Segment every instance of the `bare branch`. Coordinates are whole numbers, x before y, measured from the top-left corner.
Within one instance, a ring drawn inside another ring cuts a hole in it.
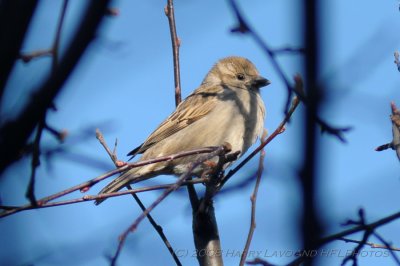
[[[179,58],[179,54],[180,40],[177,35],[175,20],[173,0],[167,0],[167,4],[164,10],[169,22],[170,32],[172,44],[173,57],[174,69],[175,93],[175,103],[177,107],[180,102],[181,102],[181,92],[180,73]]]
[[[396,106],[394,102],[391,103],[392,115],[390,116],[392,123],[392,130],[393,140],[389,143],[379,146],[374,150],[378,151],[382,151],[390,148],[396,151],[398,159],[400,160],[400,111]]]
[[[230,5],[233,10],[235,15],[238,22],[238,25],[234,27],[231,31],[235,33],[249,34],[254,40],[268,56],[271,60],[272,65],[278,74],[285,83],[288,94],[285,111],[289,109],[291,99],[294,92],[302,102],[307,106],[309,105],[309,100],[307,96],[303,93],[296,91],[289,81],[284,72],[275,58],[277,54],[270,47],[252,27],[247,23],[239,9],[235,0],[229,0]],[[313,118],[320,126],[322,131],[333,135],[343,142],[345,142],[344,138],[343,133],[350,130],[350,127],[336,128],[330,125],[319,117],[317,113],[313,113]]]
[[[8,206],[0,205],[0,209],[2,209],[6,211],[0,212],[0,218],[1,218],[23,211],[35,209],[39,209],[60,206],[64,205],[68,205],[90,201],[109,198],[122,196],[124,195],[133,194],[164,189],[168,189],[176,183],[169,183],[171,184],[158,185],[121,191],[109,193],[92,195],[85,195],[79,198],[68,200],[53,202],[39,200],[36,202],[41,203],[36,206],[29,204],[22,206]],[[182,183],[182,186],[184,186],[202,183],[207,183],[209,179],[207,178],[198,178],[193,180],[188,180]]]
[[[357,225],[354,227],[334,234],[324,237],[319,240],[314,248],[317,248],[336,240],[341,240],[342,238],[355,233],[362,232],[366,230],[369,230],[373,232],[375,230],[379,227],[380,227],[396,220],[400,218],[400,212],[398,212],[368,224],[361,224]],[[299,265],[304,261],[305,257],[300,257],[286,265],[288,266],[292,266]]]
[[[297,97],[294,97],[292,104],[289,110],[285,116],[283,120],[271,135],[263,142],[249,155],[237,166],[233,169],[229,171],[227,175],[224,178],[221,183],[221,187],[239,170],[250,160],[259,152],[278,135],[283,132],[284,128],[286,124],[290,119],[292,115],[296,109],[300,101],[299,101]]]
[[[400,251],[400,248],[395,247],[388,245],[383,244],[378,244],[371,242],[368,242],[364,243],[364,244],[371,247],[371,248],[384,249],[396,251]],[[338,240],[342,240],[347,243],[354,243],[359,244],[361,241],[348,238],[343,237],[338,239]]]
[[[116,167],[118,167],[118,165],[117,161],[118,161],[116,153],[117,139],[115,142],[114,149],[112,152],[109,148],[104,139],[103,135],[99,129],[96,129],[96,137],[99,141],[102,146],[103,146],[107,153],[110,157],[111,161],[112,160]]]
[[[6,167],[19,158],[20,152],[26,144],[27,139],[32,133],[38,122],[44,115],[46,111],[52,104],[53,100],[61,89],[63,84],[72,71],[92,39],[99,24],[104,15],[105,10],[108,4],[109,0],[97,0],[89,3],[85,14],[72,41],[56,70],[52,73],[47,81],[38,89],[37,89],[19,115],[16,120],[6,123],[2,128],[0,135],[0,149],[8,152],[0,154],[0,174],[4,171]]]
[[[134,163],[129,163],[117,169],[115,169],[88,181],[82,183],[49,196],[43,198],[37,201],[38,207],[39,207],[53,200],[79,190],[82,192],[88,191],[92,186],[105,179],[116,174],[129,170],[129,169],[159,162],[168,161],[192,155],[202,154],[215,152],[220,147],[210,147],[206,148],[198,149],[195,150],[182,152],[175,154],[142,161]],[[18,209],[10,210],[0,213],[0,218],[13,214],[22,210],[33,209],[33,205],[29,204]]]
[[[21,46],[38,2],[37,0],[14,0],[12,1],[0,1],[1,8],[0,9],[0,38],[1,42],[0,57],[1,58],[0,65],[0,100],[2,100],[6,84],[14,64],[19,55]],[[5,149],[0,149],[4,151]]]
[[[152,216],[151,216],[149,212],[146,216],[148,220],[160,237],[170,253],[174,260],[177,265],[180,266],[182,265],[174,251],[170,243],[165,235],[161,226],[156,223]],[[111,151],[106,143],[102,134],[99,129],[96,129],[96,137],[104,148],[117,168],[121,166],[123,166],[122,165],[118,159],[116,153],[117,143],[117,139],[115,142],[114,148],[112,153]],[[142,210],[143,212],[147,209],[146,208],[138,196],[134,193],[131,194],[131,195]],[[129,184],[126,186],[128,190],[132,190],[132,188]]]
[[[203,172],[202,176],[209,176],[209,181],[206,185],[206,190],[204,195],[196,206],[194,206],[192,214],[193,218],[192,227],[197,259],[200,265],[216,266],[223,265],[221,242],[219,235],[218,226],[215,214],[215,210],[213,204],[213,198],[218,191],[219,191],[218,186],[223,175],[223,166],[230,160],[236,160],[238,153],[233,153],[237,156],[230,156],[231,154],[226,155],[221,153],[219,156],[218,163],[216,164],[212,162],[206,162],[210,167],[210,169]],[[231,146],[229,143],[225,143],[226,150],[231,150]]]
[[[52,56],[52,49],[46,49],[42,50],[39,50],[28,53],[24,53],[19,55],[19,57],[24,63],[28,63],[32,60],[34,59],[43,57],[48,56]]]
[[[186,179],[191,176],[194,169],[201,164],[207,160],[214,157],[227,152],[226,148],[223,145],[212,152],[203,156],[191,164],[191,165],[186,173],[180,176],[176,183],[172,186],[164,191],[144,212],[140,215],[128,229],[120,236],[119,243],[117,250],[112,259],[111,265],[115,265],[116,262],[126,240],[128,234],[135,231],[140,223],[146,216],[149,213],[159,204],[171,193],[179,188]]]
[[[259,164],[258,166],[257,177],[253,192],[250,198],[251,202],[251,213],[250,226],[248,235],[245,246],[242,253],[240,261],[240,266],[243,266],[246,260],[247,255],[249,250],[252,239],[256,226],[256,204],[258,192],[259,187],[264,167],[264,164],[265,152],[263,148],[260,152]],[[267,134],[267,132],[264,128],[264,132],[263,135],[261,139],[261,143],[262,143],[266,140]]]
[[[384,245],[379,245],[375,244],[375,248],[384,248],[384,247],[389,250],[390,253],[397,264],[398,265],[400,265],[400,260],[397,255],[396,255],[394,251],[400,251],[400,249],[398,248],[391,247],[391,245],[382,237],[377,233],[374,230],[373,235],[378,238],[378,240],[382,242],[383,244]]]
[[[394,55],[395,59],[394,63],[395,63],[398,69],[399,72],[400,70],[400,56],[398,51],[395,51]]]
[[[36,170],[40,163],[40,143],[43,131],[46,127],[46,122],[45,122],[48,109],[44,111],[43,117],[39,118],[35,139],[33,145],[32,157],[31,164],[31,175],[26,194],[27,199],[28,198],[32,205],[36,206],[37,204],[35,194],[35,188]],[[68,0],[64,0],[58,25],[53,46],[51,50],[52,58],[52,65],[51,69],[54,74],[56,70],[58,65],[58,53],[62,27],[64,21],[65,15],[67,8]],[[50,104],[47,108],[51,108],[54,104]]]

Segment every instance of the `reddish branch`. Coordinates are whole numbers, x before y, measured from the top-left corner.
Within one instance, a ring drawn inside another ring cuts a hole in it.
[[[382,151],[390,148],[396,151],[398,159],[400,160],[400,111],[396,106],[394,102],[392,102],[391,105],[392,113],[391,117],[392,125],[392,130],[393,140],[389,143],[380,146],[375,149],[377,151]]]
[[[395,59],[394,63],[395,63],[398,69],[399,72],[400,70],[400,55],[398,51],[397,50],[394,54]]]
[[[115,169],[95,178],[52,195],[43,198],[38,200],[37,203],[38,206],[34,206],[30,204],[13,208],[3,207],[3,209],[8,209],[0,214],[0,218],[25,210],[46,207],[50,207],[49,202],[56,199],[76,191],[81,191],[85,192],[89,190],[92,186],[105,179],[116,174],[129,170],[129,169],[142,166],[159,162],[168,161],[192,155],[212,153],[219,149],[219,147],[207,147],[209,148],[195,149],[197,150],[187,151],[167,156],[158,157],[153,159],[138,162],[134,163],[129,163],[117,169]],[[120,195],[118,194],[107,193],[109,194],[102,194],[98,195],[99,198],[103,197],[102,198]],[[68,204],[84,201],[81,199],[77,199],[76,201],[68,202]],[[198,183],[195,181],[187,182],[187,184],[194,183]],[[95,199],[94,195],[90,200]]]
[[[163,241],[163,242],[167,248],[174,260],[177,265],[180,266],[182,265],[178,257],[175,253],[169,241],[165,235],[160,225],[158,225],[149,212],[146,216],[148,220],[155,230],[159,235]],[[118,159],[116,154],[117,142],[117,138],[114,145],[114,148],[112,152],[111,151],[106,143],[102,134],[99,129],[96,129],[96,137],[104,148],[117,168],[122,166],[126,163],[121,163]],[[132,193],[131,195],[142,210],[143,212],[147,209],[146,208],[136,193]],[[132,187],[130,185],[126,185],[128,190],[132,190]]]
[[[367,242],[363,244],[369,246],[372,248],[382,249],[386,249],[396,251],[400,251],[400,248],[394,247],[389,245],[379,244],[371,242]],[[342,240],[347,243],[354,243],[358,244],[362,242],[361,241],[347,238],[343,237],[338,239],[338,240]]]
[[[176,183],[174,185],[167,189],[151,204],[133,223],[120,237],[119,244],[116,252],[112,259],[111,264],[114,266],[122,249],[129,233],[133,233],[137,228],[140,223],[146,216],[149,213],[159,204],[170,194],[181,186],[185,180],[191,176],[194,169],[204,162],[216,156],[220,156],[221,154],[225,154],[230,151],[225,148],[225,146],[221,146],[212,152],[203,156],[191,164],[191,165],[186,173],[180,176]]]
[[[173,57],[174,71],[175,93],[175,101],[176,107],[181,101],[181,89],[180,76],[179,55],[180,39],[178,38],[176,28],[174,11],[173,0],[167,0],[167,4],[164,10],[169,22],[170,32],[172,44]]]
[[[298,105],[300,102],[298,98],[294,97],[292,104],[284,119],[283,120],[271,135],[264,141],[249,155],[243,160],[240,164],[230,171],[228,173],[223,179],[221,183],[221,187],[238,171],[249,161],[279,134],[283,131],[286,124],[290,119],[293,113],[296,109]]]
[[[265,132],[260,146],[247,157],[245,159],[242,164],[240,164],[230,172],[228,174],[225,179],[223,184],[246,163],[260,151],[260,157],[258,169],[256,182],[251,199],[251,216],[250,227],[246,243],[240,261],[240,265],[244,265],[251,242],[252,238],[256,225],[255,221],[256,203],[257,195],[263,169],[263,161],[265,156],[264,147],[274,139],[278,135],[284,132],[286,123],[289,121],[292,115],[300,102],[296,96],[292,101],[291,107],[282,121],[271,135],[267,139]],[[294,77],[295,82],[297,91],[303,91],[303,83],[301,77],[298,75]]]
[[[241,256],[240,262],[240,266],[243,266],[246,260],[247,255],[249,250],[252,239],[256,226],[256,204],[259,186],[264,168],[264,164],[265,152],[263,148],[260,152],[259,164],[258,166],[257,177],[253,192],[250,198],[251,202],[251,215],[249,232],[247,238],[246,243]],[[264,142],[267,136],[267,132],[265,129],[262,137],[260,142]]]
[[[24,53],[19,55],[19,57],[24,63],[28,63],[32,60],[38,58],[48,56],[52,56],[53,52],[52,53],[52,49],[46,49],[44,50],[38,50],[28,53]]]
[[[68,205],[90,201],[115,197],[131,194],[141,193],[151,191],[165,189],[169,188],[176,183],[171,183],[169,184],[157,185],[115,192],[102,194],[92,195],[85,195],[81,197],[73,199],[54,202],[51,202],[51,200],[46,200],[49,198],[44,198],[37,201],[38,205],[37,206],[29,204],[22,206],[5,206],[1,205],[0,208],[4,210],[4,211],[0,213],[0,218],[1,218],[23,211],[35,209],[39,209],[59,206]],[[209,178],[197,178],[199,179],[189,180],[183,182],[182,186],[186,186],[189,184],[194,185],[192,184],[207,183]],[[75,189],[71,192],[70,188],[69,193],[79,190],[80,189]],[[82,184],[88,184],[88,182]]]

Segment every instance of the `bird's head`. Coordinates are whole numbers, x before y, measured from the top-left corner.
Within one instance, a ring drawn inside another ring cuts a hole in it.
[[[234,87],[242,89],[257,90],[262,87],[269,85],[270,81],[260,75],[254,64],[247,59],[242,57],[228,57],[222,59],[218,61],[206,76],[202,84],[213,85],[224,85],[228,87]]]

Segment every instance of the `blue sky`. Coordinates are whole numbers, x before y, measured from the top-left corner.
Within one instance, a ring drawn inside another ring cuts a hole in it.
[[[355,219],[359,208],[365,208],[367,220],[372,221],[398,211],[400,180],[398,161],[393,151],[378,153],[373,148],[391,140],[390,100],[400,105],[400,74],[394,64],[393,52],[400,49],[398,1],[322,0],[323,36],[323,56],[321,69],[327,92],[327,104],[321,116],[335,126],[351,126],[353,130],[346,134],[347,143],[343,144],[328,134],[322,134],[319,174],[320,213],[330,233],[345,229],[339,224],[350,218]],[[43,160],[38,170],[37,195],[42,197],[97,176],[114,167],[94,136],[95,127],[101,129],[110,145],[118,138],[118,155],[125,160],[125,154],[141,143],[156,126],[174,110],[173,67],[168,23],[164,13],[165,1],[136,1],[118,0],[111,5],[121,10],[119,16],[105,19],[100,31],[55,102],[58,112],[49,112],[48,123],[56,128],[68,130],[69,136],[61,147],[66,151]],[[1,220],[0,260],[8,265],[55,265],[109,265],[105,257],[115,251],[119,234],[128,227],[141,211],[128,196],[109,200],[97,207],[90,203],[24,212]],[[246,56],[257,66],[261,74],[273,82],[261,92],[267,108],[265,126],[271,133],[282,119],[286,93],[284,84],[272,67],[270,60],[248,36],[231,34],[229,30],[236,22],[226,1],[174,1],[178,34],[182,43],[180,50],[182,93],[185,97],[199,85],[210,67],[220,58],[231,55]],[[266,149],[265,170],[258,198],[257,226],[251,249],[262,253],[269,262],[283,264],[293,258],[273,256],[274,251],[291,251],[301,247],[297,234],[301,197],[297,174],[302,162],[302,108],[298,109],[287,129]],[[302,47],[301,15],[302,1],[254,1],[239,1],[246,18],[272,48]],[[216,196],[215,206],[223,249],[227,252],[225,265],[237,265],[240,258],[234,255],[244,247],[250,219],[251,185],[237,191]],[[191,210],[184,190],[166,199],[153,213],[174,248],[185,254],[181,259],[184,265],[196,265],[191,229]],[[1,110],[2,119],[14,117],[32,91],[50,72],[50,58],[40,58],[26,65],[19,61],[15,66]],[[120,259],[120,265],[165,265],[173,262],[155,231],[145,220],[136,233],[129,237]],[[31,51],[49,47],[52,41],[62,1],[43,0],[39,7],[22,51]],[[24,158],[8,170],[0,181],[0,193],[3,203],[13,205],[25,203],[24,192],[29,177],[30,161]],[[71,0],[62,37],[62,49],[66,46],[83,9],[81,1]],[[303,72],[301,62],[302,56],[285,54],[277,58],[288,77]],[[396,221],[379,229],[379,233],[396,246],[400,246],[400,222]],[[393,265],[392,258],[377,255],[360,258],[360,265]],[[258,162],[255,158],[230,181],[235,183],[253,173]],[[355,245],[336,241],[324,248],[344,252],[353,249]],[[45,136],[43,141],[44,151],[58,147],[58,143],[50,136]],[[338,265],[343,258],[335,255],[322,258],[323,265]],[[150,205],[160,192],[141,194],[146,205]],[[152,184],[174,180],[170,177],[160,177],[148,182]],[[97,160],[100,164],[92,165],[77,155]],[[103,187],[103,183],[92,188],[88,193],[95,194]],[[377,250],[365,248],[369,252]]]

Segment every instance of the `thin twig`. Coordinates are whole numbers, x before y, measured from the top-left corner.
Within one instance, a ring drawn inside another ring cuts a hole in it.
[[[43,198],[37,201],[38,207],[47,203],[53,200],[79,190],[82,192],[88,191],[92,186],[105,179],[116,174],[129,170],[129,169],[138,167],[159,162],[168,161],[188,156],[214,152],[219,147],[210,147],[206,148],[203,148],[190,151],[181,152],[173,155],[159,157],[134,163],[129,163],[117,169],[112,170],[90,180],[77,185],[59,192]],[[19,208],[14,210],[8,210],[0,214],[0,218],[10,215],[17,212],[21,211]],[[21,207],[23,210],[28,209],[33,209],[33,207],[30,203],[26,205]]]
[[[99,24],[104,15],[104,12],[110,0],[99,0],[89,2],[85,13],[82,17],[82,20],[57,68],[56,74],[54,71],[44,83],[37,89],[23,109],[18,117],[12,121],[4,124],[0,133],[0,150],[5,151],[8,153],[0,152],[0,174],[12,163],[19,158],[20,153],[26,145],[28,139],[37,125],[38,121],[43,117],[47,109],[51,106],[54,99],[61,90],[63,84],[70,74],[78,62],[90,42],[93,38]]]
[[[277,55],[275,54],[284,53],[295,53],[293,54],[300,53],[305,53],[305,49],[303,48],[287,47],[283,47],[285,48],[280,48],[274,49],[272,50],[272,54]]]
[[[260,152],[259,165],[258,164],[257,176],[253,192],[250,198],[251,202],[251,215],[249,232],[247,238],[246,243],[241,256],[240,262],[239,266],[243,266],[246,260],[252,239],[256,226],[256,204],[259,186],[264,168],[264,164],[265,152],[263,148]],[[267,132],[264,128],[264,132],[263,135],[261,139],[261,143],[265,141],[267,136]]]
[[[391,116],[390,116],[392,124],[392,134],[393,138],[391,142],[383,145],[378,146],[378,147],[374,149],[377,151],[382,151],[390,148],[396,151],[397,156],[400,161],[400,111],[396,106],[394,102],[391,102],[391,106],[392,112]]]
[[[115,150],[111,151],[106,143],[106,142],[103,135],[99,129],[96,129],[96,137],[99,141],[100,143],[106,151],[110,158],[112,160],[116,167],[118,167],[118,162],[117,164],[118,159],[117,158],[116,152],[117,140],[115,143],[114,149]]]
[[[316,248],[320,247],[326,244],[336,240],[339,240],[344,237],[349,235],[367,230],[372,230],[373,232],[377,228],[381,226],[385,225],[398,219],[400,219],[400,212],[398,212],[391,215],[387,216],[372,223],[367,224],[363,225],[358,225],[354,227],[334,234],[321,238],[316,245],[315,249]],[[295,260],[287,264],[287,266],[290,266],[299,265],[304,261],[305,257],[300,257]]]
[[[182,265],[174,251],[170,243],[165,235],[161,226],[156,223],[152,216],[148,213],[146,216],[148,220],[160,237],[170,253],[174,260],[177,265],[180,266]],[[103,135],[98,128],[97,130],[96,128],[96,137],[104,148],[117,168],[121,166],[121,165],[118,160],[118,158],[116,152],[117,144],[117,140],[115,141],[114,148],[112,152],[111,151],[108,146],[104,139]],[[143,212],[147,209],[146,208],[138,196],[134,193],[131,194],[131,195],[142,210]],[[129,184],[126,186],[128,190],[132,190],[132,188]]]
[[[26,198],[30,201],[31,205],[36,206],[38,205],[37,202],[35,194],[36,168],[40,165],[40,142],[42,134],[44,127],[44,118],[39,121],[39,122],[34,141],[32,147],[31,171],[29,182],[26,193]]]
[[[374,231],[373,234],[376,238],[383,243],[383,245],[379,245],[375,244],[375,248],[382,248],[384,247],[389,250],[390,253],[397,264],[398,265],[400,265],[400,260],[394,251],[400,251],[400,249],[398,248],[391,247],[391,246],[384,238]]]
[[[56,70],[59,63],[59,45],[60,43],[62,30],[68,5],[69,0],[64,0],[63,3],[61,10],[61,13],[57,27],[55,37],[53,42],[52,51],[53,56],[52,59],[52,71]]]
[[[64,205],[68,205],[90,201],[115,197],[131,194],[141,193],[155,190],[168,189],[176,183],[169,183],[171,184],[166,184],[150,186],[146,187],[109,193],[100,194],[94,195],[85,195],[79,198],[61,201],[41,203],[41,200],[37,201],[41,204],[34,207],[31,203],[23,206],[8,206],[0,205],[0,209],[5,210],[0,213],[0,218],[1,218],[23,211],[35,209],[39,209],[60,206]],[[209,179],[207,178],[197,178],[192,180],[188,180],[182,183],[182,186],[184,186],[202,183],[207,183]]]
[[[173,0],[167,0],[167,4],[165,8],[164,9],[166,15],[168,19],[169,25],[172,44],[173,59],[174,71],[175,93],[175,103],[177,107],[180,102],[181,102],[181,92],[180,73],[179,58],[179,54],[180,40],[177,35],[175,20]]]
[[[234,27],[231,31],[235,33],[249,34],[254,40],[268,56],[271,60],[271,62],[275,70],[284,82],[285,83],[288,94],[285,111],[289,109],[291,99],[294,92],[298,97],[304,104],[308,106],[308,100],[305,94],[296,90],[294,86],[292,86],[285,74],[283,70],[276,59],[276,54],[254,29],[250,27],[250,26],[244,18],[235,0],[229,0],[230,5],[233,10],[235,15],[238,22],[238,25]],[[350,127],[336,128],[330,125],[319,117],[317,113],[312,113],[315,120],[320,126],[322,131],[333,135],[343,142],[345,142],[344,138],[343,133],[350,130]]]
[[[35,186],[36,172],[37,168],[40,164],[40,144],[43,131],[46,127],[46,121],[45,123],[48,108],[41,119],[39,119],[35,139],[33,145],[32,157],[31,164],[31,175],[26,194],[26,196],[34,207],[38,205],[36,201],[35,192]],[[51,69],[54,74],[56,70],[58,65],[58,56],[59,44],[61,35],[61,31],[65,16],[67,8],[68,0],[64,0],[58,24],[53,46],[50,51],[52,56],[52,65]],[[26,62],[26,56],[24,62]]]
[[[213,198],[218,191],[218,185],[223,175],[223,167],[229,159],[235,160],[236,156],[232,157],[225,154],[220,154],[217,163],[209,163],[210,168],[202,172],[202,176],[206,176],[209,177],[209,181],[206,185],[206,190],[203,197],[195,207],[192,212],[192,228],[197,259],[200,265],[223,265],[223,261],[221,244],[213,202]],[[227,150],[231,150],[232,146],[228,143],[224,143]]]
[[[371,242],[366,242],[365,245],[372,247],[370,248],[385,249],[395,251],[400,251],[400,248],[389,246],[391,245],[382,244],[378,244]],[[361,241],[348,238],[343,237],[338,239],[338,240],[342,240],[347,243],[354,243],[359,244]],[[374,231],[373,235],[376,236],[376,234]]]
[[[373,229],[367,227],[364,232],[363,234],[363,238],[362,239],[353,250],[353,251],[344,258],[341,265],[345,265],[348,261],[353,261],[353,265],[357,265],[357,257],[368,241],[369,237],[373,234]],[[366,224],[364,210],[360,208],[359,213],[359,221],[356,221],[350,220],[346,223],[351,224],[357,224],[365,226]]]
[[[157,223],[150,214],[149,212],[146,216],[148,220],[153,227],[161,238],[163,242],[167,248],[170,254],[173,258],[177,266],[182,266],[182,264],[179,259],[166,236],[165,235],[163,231],[163,228],[158,224]],[[140,199],[136,194],[131,194],[143,212],[146,211],[146,208]],[[130,185],[127,186],[128,189],[132,189]]]
[[[398,51],[395,51],[394,55],[395,59],[394,63],[395,63],[397,67],[399,72],[400,72],[400,55]]]
[[[286,124],[290,119],[300,102],[297,97],[294,97],[290,108],[283,120],[271,135],[264,141],[249,155],[238,165],[233,169],[229,171],[227,175],[224,178],[221,183],[221,187],[238,171],[250,160],[259,152],[278,135],[282,132]]]
[[[20,54],[19,57],[24,63],[28,63],[32,60],[38,58],[48,56],[52,56],[53,52],[52,53],[52,49],[46,49],[42,50],[38,50],[28,53]]]
[[[179,188],[186,179],[191,176],[194,169],[205,161],[217,156],[226,151],[224,146],[222,146],[210,153],[203,156],[199,159],[192,163],[188,170],[185,174],[182,174],[174,185],[167,189],[142,213],[124,233],[120,236],[119,240],[119,244],[117,249],[111,261],[111,265],[115,265],[117,260],[126,240],[127,236],[135,231],[140,223],[146,216],[149,213],[159,204],[171,193]]]
[[[173,61],[174,69],[175,101],[175,105],[178,106],[182,100],[181,91],[180,73],[179,50],[181,42],[177,34],[175,19],[174,9],[174,5],[173,0],[167,0],[167,4],[164,9],[165,15],[167,16],[169,24],[172,45]],[[195,210],[198,208],[199,202],[199,198],[197,194],[196,190],[194,186],[189,184],[187,187],[188,194],[192,209]]]

